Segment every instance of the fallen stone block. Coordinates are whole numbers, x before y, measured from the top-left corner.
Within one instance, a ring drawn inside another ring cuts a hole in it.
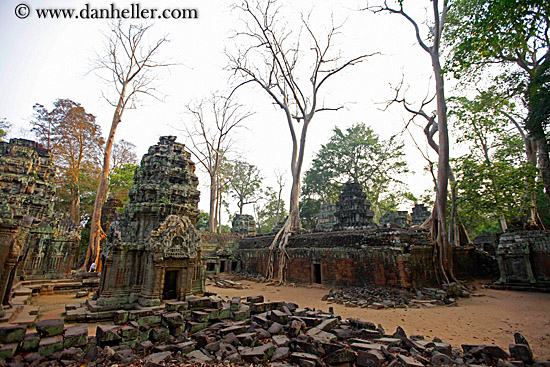
[[[144,326],[152,328],[153,327],[160,326],[162,320],[160,315],[149,315],[147,316],[141,317],[136,320],[138,324],[140,327]]]
[[[5,359],[10,359],[14,356],[17,351],[19,344],[17,343],[7,343],[9,344],[0,345],[0,358]]]
[[[188,301],[188,306],[190,310],[195,310],[200,309],[211,308],[212,302],[210,298],[208,297],[203,297],[201,298],[194,299]]]
[[[250,348],[244,348],[239,352],[243,360],[250,363],[254,363],[255,358],[266,361],[270,359],[275,351],[275,347],[273,343],[270,342],[263,345],[258,346]]]
[[[63,346],[66,350],[66,348],[77,347],[81,347],[86,345],[88,340],[88,329],[86,325],[76,325],[72,326],[66,328],[64,332],[64,339]]]
[[[186,341],[170,346],[172,347],[174,352],[181,352],[182,354],[186,354],[194,350],[196,345],[196,342],[192,341]]]
[[[313,354],[300,352],[292,352],[290,356],[291,362],[301,365],[303,365],[303,362],[308,362],[313,364],[313,366],[317,365],[321,365],[321,361],[319,357],[319,356]]]
[[[108,346],[117,345],[121,341],[121,337],[118,333],[120,327],[116,325],[98,325],[96,329],[96,336],[98,345],[103,347]]]
[[[286,347],[277,347],[273,353],[272,358],[271,356],[271,361],[274,362],[276,361],[288,359],[290,355],[290,348]]]
[[[60,335],[55,335],[57,336],[48,337],[40,340],[38,350],[39,354],[45,357],[49,357],[55,353],[63,350],[63,337]]]
[[[42,338],[47,337],[62,335],[64,330],[64,319],[47,319],[45,320],[41,320],[36,323],[36,330]]]
[[[531,349],[529,345],[521,344],[510,344],[509,349],[511,357],[519,361],[523,362],[528,363],[532,362],[533,358],[533,354]]]
[[[256,296],[248,296],[246,302],[251,303],[263,303],[264,301],[264,297],[263,295],[260,295]]]
[[[155,342],[163,342],[169,340],[171,337],[168,328],[160,326],[153,328],[150,333],[150,339]]]
[[[346,363],[352,364],[356,362],[357,357],[355,353],[351,350],[347,348],[342,348],[328,355],[323,359],[326,364],[333,365],[340,365]]]
[[[357,353],[357,365],[364,367],[378,367],[382,365],[386,360],[383,353],[377,350],[372,349],[370,350],[359,350]]]
[[[191,352],[187,354],[186,353],[186,358],[188,358],[190,362],[199,363],[207,363],[212,361],[212,358],[202,352],[203,351],[197,350],[195,350]]]
[[[169,302],[165,304],[165,309],[168,311],[173,312],[177,312],[185,310],[189,309],[188,308],[188,302],[186,301],[180,301],[176,302]]]
[[[185,321],[182,316],[181,313],[177,312],[173,312],[162,315],[162,317],[163,323],[167,326],[174,327],[183,325]]]
[[[118,325],[121,325],[127,323],[129,320],[129,312],[124,310],[119,310],[114,312],[114,323]]]
[[[334,341],[337,339],[337,336],[331,333],[326,332],[317,328],[313,328],[309,330],[308,330],[306,334],[311,337],[316,341],[322,343],[326,343]]]
[[[144,359],[145,362],[149,362],[155,365],[159,365],[163,362],[164,362],[170,358],[171,358],[172,354],[170,351],[165,351],[167,352],[163,352],[155,353],[151,354]]]
[[[40,341],[39,334],[35,332],[31,333],[27,333],[24,338],[23,340],[20,344],[20,351],[26,353],[30,352],[35,351],[38,349],[39,341]]]
[[[424,365],[412,357],[406,356],[398,353],[397,358],[401,363],[403,366],[408,367],[423,367]]]
[[[0,344],[4,344],[17,343],[21,342],[25,337],[26,329],[27,331],[27,326],[23,325],[19,325],[15,326],[4,326],[0,327]]]

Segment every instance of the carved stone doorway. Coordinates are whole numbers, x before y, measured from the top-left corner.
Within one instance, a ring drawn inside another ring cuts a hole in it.
[[[163,295],[163,300],[177,299],[179,294],[178,289],[178,282],[180,271],[178,270],[165,270],[164,284]]]

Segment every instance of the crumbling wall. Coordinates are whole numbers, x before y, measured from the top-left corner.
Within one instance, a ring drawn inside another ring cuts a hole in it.
[[[228,271],[240,271],[240,262],[236,254],[236,250],[238,246],[238,242],[241,237],[235,234],[223,233],[200,232],[202,260],[206,267],[206,271],[216,274]]]
[[[302,283],[319,283],[332,286],[348,286],[368,284],[408,288],[435,285],[435,276],[432,263],[434,249],[426,232],[390,229],[369,230],[304,234],[291,237],[288,248],[289,260],[287,281]],[[243,272],[266,274],[269,254],[268,247],[274,236],[262,236],[264,237],[245,238],[239,241],[239,253]]]
[[[36,142],[22,139],[11,139],[9,143],[0,142],[0,304],[7,304],[18,266],[23,259],[25,254],[27,238],[30,230],[43,220],[53,215],[53,197],[56,189],[53,182],[54,172],[54,166],[49,152]]]

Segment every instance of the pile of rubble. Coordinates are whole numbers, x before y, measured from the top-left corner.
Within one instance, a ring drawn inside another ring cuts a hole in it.
[[[462,350],[456,349],[436,338],[431,342],[420,336],[408,336],[400,326],[394,334],[388,334],[379,326],[357,319],[342,320],[331,313],[300,308],[296,304],[281,302],[264,302],[263,296],[253,296],[242,302],[238,296],[227,302],[206,297],[188,301],[167,303],[162,310],[147,309],[117,312],[113,325],[97,325],[96,337],[89,336],[85,325],[65,327],[61,319],[37,322],[37,332],[26,332],[25,328],[17,326],[0,328],[0,365],[17,366],[120,366],[133,365],[160,366],[211,363],[227,365],[264,364],[272,366],[380,366],[384,365],[414,367],[430,366],[479,365],[517,366],[521,365],[549,366],[550,362],[536,362],[527,341],[519,334],[515,334],[515,344],[511,344],[508,352],[495,345],[462,345]]]
[[[470,293],[464,290],[455,283],[446,286],[442,289],[434,288],[423,288],[413,293],[403,290],[370,285],[362,287],[356,287],[339,290],[331,289],[329,293],[323,297],[323,300],[330,302],[344,305],[350,307],[356,307],[380,309],[387,308],[399,308],[429,306],[455,306],[457,297],[469,297]]]

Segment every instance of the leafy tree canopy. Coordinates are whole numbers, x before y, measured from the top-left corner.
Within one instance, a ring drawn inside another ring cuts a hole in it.
[[[302,196],[325,201],[329,200],[336,201],[341,191],[341,186],[348,181],[360,183],[373,207],[376,220],[389,208],[394,208],[404,195],[398,190],[405,185],[398,179],[399,175],[408,171],[406,164],[403,160],[403,144],[392,138],[388,140],[383,140],[363,123],[358,123],[343,131],[337,127],[333,130],[333,134],[328,143],[322,146],[312,162],[312,167],[305,173],[304,184],[302,191]],[[390,194],[390,190],[395,194]]]

